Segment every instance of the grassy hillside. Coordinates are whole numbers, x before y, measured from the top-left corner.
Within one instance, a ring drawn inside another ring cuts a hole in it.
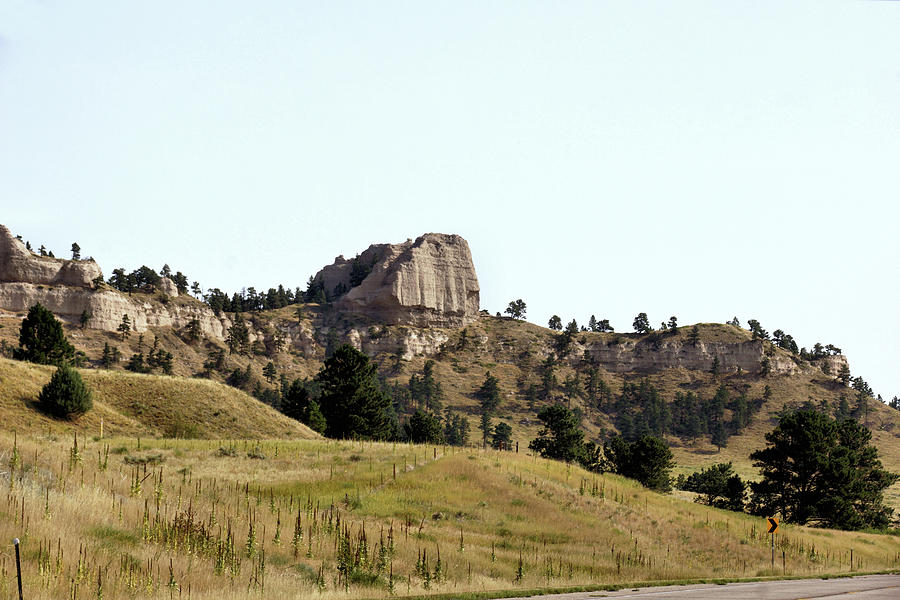
[[[530,323],[482,315],[477,322],[461,330],[437,330],[447,340],[429,356],[403,357],[404,344],[420,333],[405,327],[374,325],[362,319],[307,305],[303,306],[303,328],[313,333],[307,344],[286,344],[276,351],[261,344],[246,355],[226,353],[224,368],[211,373],[212,380],[222,382],[230,371],[250,366],[254,381],[244,389],[276,390],[280,383],[265,381],[261,370],[270,360],[285,378],[313,377],[322,365],[327,346],[377,331],[377,340],[369,340],[369,351],[387,382],[405,385],[412,374],[421,374],[426,359],[435,359],[434,374],[445,392],[444,406],[470,420],[472,445],[479,443],[479,409],[475,394],[489,371],[499,379],[502,399],[494,424],[502,420],[511,426],[514,439],[523,450],[541,429],[536,413],[549,402],[561,402],[581,412],[588,439],[599,441],[616,428],[608,413],[581,395],[567,393],[563,382],[577,376],[584,382],[587,364],[582,360],[583,350],[626,342],[642,344],[647,338],[636,334],[579,332],[569,353],[558,360],[556,371],[558,384],[551,398],[528,403],[525,392],[529,384],[540,383],[540,363],[554,351],[557,333]],[[750,452],[765,445],[764,435],[773,428],[780,410],[807,402],[835,407],[842,393],[854,404],[853,391],[841,385],[815,365],[804,362],[773,345],[772,358],[797,365],[795,374],[762,376],[755,372],[729,372],[713,376],[707,369],[669,368],[620,373],[611,365],[599,364],[600,375],[616,397],[625,383],[647,379],[669,403],[677,392],[691,392],[710,399],[721,384],[733,395],[743,393],[761,405],[748,426],[720,449],[711,444],[708,434],[691,441],[669,436],[678,464],[678,472],[689,472],[712,463],[731,460],[740,474],[751,479],[757,475],[748,458]],[[107,424],[128,435],[139,431],[147,418],[153,422],[148,431],[164,432],[166,428],[180,426],[184,420],[200,429],[201,436],[252,437],[273,437],[280,426],[288,437],[297,425],[281,419],[282,425],[242,425],[251,414],[211,399],[202,411],[189,410],[190,402],[165,403],[183,413],[152,410],[140,392],[128,398],[126,381],[158,382],[155,395],[166,398],[180,386],[196,386],[189,396],[202,398],[219,393],[246,401],[247,395],[204,381],[145,376],[137,379],[122,370],[127,358],[142,348],[139,335],[124,340],[112,333],[66,325],[67,335],[95,369],[85,370],[86,376],[100,385],[99,393],[118,397],[109,401]],[[156,328],[143,334],[144,353],[156,338],[161,347],[175,354],[174,373],[185,376],[200,374],[211,351],[224,346],[220,340],[202,339],[190,344],[169,328]],[[869,413],[870,430],[886,467],[900,473],[900,412],[872,400]],[[747,330],[723,324],[705,323],[698,325],[701,343],[747,344],[752,338]],[[296,306],[246,315],[257,331],[273,331],[297,326]],[[111,372],[121,374],[121,393],[112,391],[118,384],[104,387],[105,371],[97,368],[105,343],[119,348],[123,359]],[[0,343],[16,346],[20,319],[0,317]],[[47,421],[32,411],[9,417],[35,427],[44,427]],[[24,374],[21,398],[34,398],[39,385]],[[900,509],[900,482],[888,490],[889,503]],[[690,327],[681,327],[673,340],[686,340]],[[84,418],[88,424],[100,416],[100,410]],[[654,350],[644,343],[639,351],[652,354]],[[770,399],[762,401],[766,386],[772,391]],[[177,299],[184,302],[196,302],[188,297]]]
[[[783,526],[774,572],[761,519],[708,508],[651,492],[617,476],[591,474],[572,466],[509,452],[320,440],[229,443],[195,440],[80,439],[76,453],[71,435],[21,434],[16,441],[5,431],[0,434],[0,484],[7,489],[7,502],[0,507],[0,538],[21,538],[26,593],[28,598],[167,597],[218,598],[271,597],[384,597],[397,595],[591,586],[636,581],[859,572],[895,568],[900,564],[900,537]],[[9,549],[0,552],[0,597],[12,597],[15,583]]]
[[[81,374],[92,391],[94,407],[74,423],[45,416],[35,406],[40,389],[50,380],[54,368],[0,358],[0,411],[4,431],[59,433],[74,429],[90,435],[99,435],[101,418],[107,435],[193,437],[230,439],[265,438],[311,439],[318,436],[309,429],[241,391],[214,381],[157,375],[147,375],[116,371],[81,369]]]

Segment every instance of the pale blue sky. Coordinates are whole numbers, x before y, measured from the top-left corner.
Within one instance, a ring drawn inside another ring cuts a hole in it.
[[[299,285],[338,254],[351,256],[374,242],[397,242],[431,231],[462,234],[470,243],[482,287],[482,306],[494,313],[521,296],[528,304],[528,320],[609,318],[618,331],[630,331],[635,313],[646,311],[654,325],[674,314],[681,323],[757,318],[769,332],[781,327],[807,348],[818,340],[844,348],[852,367],[886,398],[900,394],[900,254],[896,240],[900,211],[900,3],[888,2],[287,2],[81,2],[0,0],[0,223],[63,256],[75,240],[104,268],[171,265],[207,287]]]

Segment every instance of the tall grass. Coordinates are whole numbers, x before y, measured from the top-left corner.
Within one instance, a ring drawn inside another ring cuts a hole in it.
[[[195,597],[200,598],[285,597],[348,598],[605,585],[631,581],[771,575],[769,542],[762,520],[705,507],[649,492],[620,477],[590,474],[575,467],[514,453],[395,444],[326,441],[263,441],[97,439],[69,436],[1,434],[0,439],[0,481],[7,495],[0,503],[0,538],[22,540],[24,583],[29,598]],[[888,569],[900,565],[900,538],[785,526],[777,541],[776,574],[800,575]],[[11,547],[0,552],[0,598],[14,595],[15,575]]]

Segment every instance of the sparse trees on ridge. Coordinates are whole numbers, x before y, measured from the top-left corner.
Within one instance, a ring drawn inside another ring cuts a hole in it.
[[[640,334],[649,333],[652,329],[649,323],[648,317],[646,313],[642,312],[635,317],[633,324],[634,331]]]
[[[520,320],[525,318],[526,310],[526,303],[522,299],[518,299],[512,302],[511,300],[505,311],[511,318]]]

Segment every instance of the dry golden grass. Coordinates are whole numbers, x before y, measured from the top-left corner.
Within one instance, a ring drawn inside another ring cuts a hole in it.
[[[0,539],[22,538],[25,589],[28,598],[97,598],[99,585],[103,598],[146,597],[246,598],[375,598],[396,595],[600,585],[634,581],[767,575],[771,573],[769,547],[761,519],[717,510],[650,492],[621,477],[591,474],[572,466],[520,454],[465,449],[321,440],[228,442],[195,440],[79,439],[77,456],[73,459],[73,435],[20,435],[0,432],[0,483],[8,496],[0,506]],[[778,541],[777,574],[799,575],[850,572],[850,550],[856,571],[895,568],[900,560],[900,537],[785,527]],[[15,588],[11,546],[0,549],[0,597],[10,597]],[[346,584],[340,570],[342,548],[351,566]],[[298,516],[302,538],[294,538]]]
[[[101,418],[107,435],[156,436],[178,432],[206,438],[313,438],[318,436],[307,427],[267,406],[241,391],[214,381],[157,375],[143,375],[119,371],[79,370],[92,392],[94,408],[73,423],[44,416],[35,406],[41,388],[49,381],[55,368],[0,358],[0,413],[3,417],[3,428],[7,430],[57,432],[75,429],[99,436]]]

